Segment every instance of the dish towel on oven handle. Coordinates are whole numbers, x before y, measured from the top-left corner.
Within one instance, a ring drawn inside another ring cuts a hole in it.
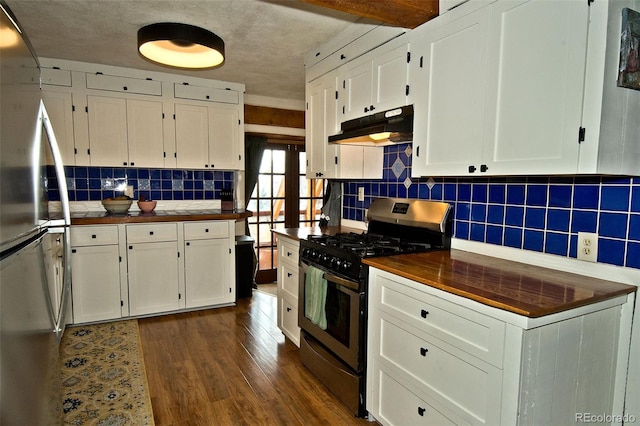
[[[327,324],[325,307],[327,288],[327,282],[323,276],[324,272],[318,268],[308,265],[305,278],[305,315],[313,324],[318,325],[321,329],[326,330]]]

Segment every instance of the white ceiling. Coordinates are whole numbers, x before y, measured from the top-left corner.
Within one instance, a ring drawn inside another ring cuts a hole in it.
[[[293,0],[6,0],[26,32],[39,57],[62,59],[186,75],[246,84],[246,94],[304,101],[304,55],[349,26],[373,22],[355,16]],[[200,26],[217,34],[225,41],[226,61],[222,67],[213,70],[185,71],[168,68],[151,63],[141,58],[137,51],[137,32],[140,27],[156,22],[177,22]]]

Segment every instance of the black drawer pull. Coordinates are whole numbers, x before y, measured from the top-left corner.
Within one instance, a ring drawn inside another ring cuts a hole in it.
[[[418,408],[418,413],[420,416],[424,416],[424,414],[426,410],[425,408],[419,407]]]
[[[154,235],[154,231],[150,231],[149,233],[150,235]]]
[[[207,229],[206,227],[205,232],[208,233],[209,231],[208,227]]]
[[[287,273],[287,276],[290,277],[292,276],[292,273]]]
[[[429,314],[429,312],[423,309],[421,311],[421,317],[426,319]]]
[[[425,357],[428,351],[428,349],[426,348],[421,347],[420,350],[420,354],[424,357]]]
[[[97,235],[93,234],[92,234],[91,238],[94,239],[98,238],[97,237]]]
[[[187,241],[186,246],[190,246],[190,242],[188,242]]]
[[[290,312],[292,308],[291,307],[287,307],[287,312]]]
[[[287,256],[289,257],[293,254],[291,252],[287,252]]]

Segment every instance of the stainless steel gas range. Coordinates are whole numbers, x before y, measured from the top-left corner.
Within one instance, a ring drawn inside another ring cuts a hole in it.
[[[423,252],[431,250],[446,250],[450,248],[451,234],[451,205],[447,203],[419,200],[380,198],[373,201],[367,213],[368,231],[361,233],[345,233],[333,235],[310,236],[300,244],[299,324],[301,331],[300,353],[303,364],[315,374],[358,417],[366,416],[365,402],[367,298],[368,267],[361,262],[364,258]]]

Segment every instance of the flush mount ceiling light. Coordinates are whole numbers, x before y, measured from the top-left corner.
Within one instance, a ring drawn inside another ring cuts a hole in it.
[[[141,55],[152,62],[179,68],[203,69],[221,66],[225,60],[224,41],[215,34],[202,28],[190,25],[177,23],[156,23],[138,29],[138,49]]]

